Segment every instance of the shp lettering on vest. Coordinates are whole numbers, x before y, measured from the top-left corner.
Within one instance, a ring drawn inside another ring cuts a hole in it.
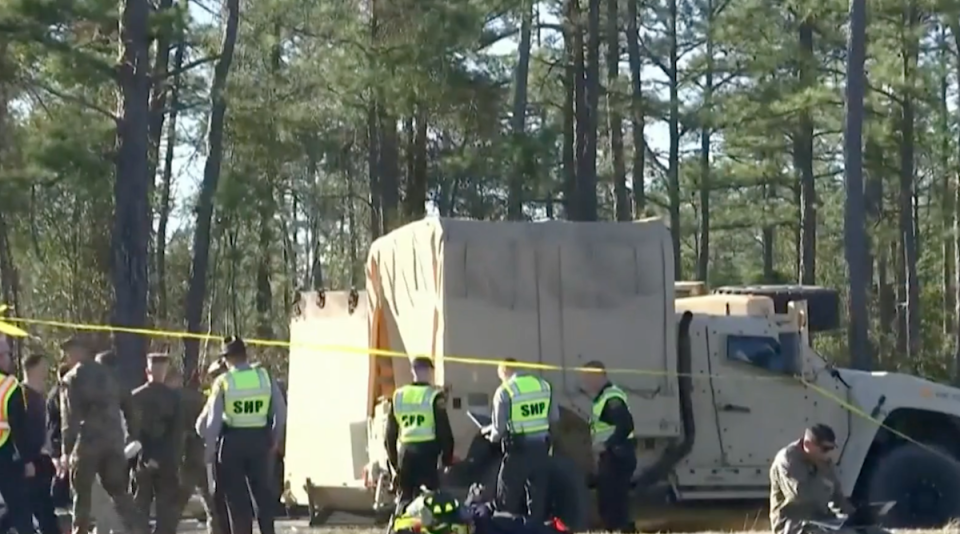
[[[549,431],[549,414],[551,399],[551,388],[550,383],[533,375],[514,375],[502,385],[506,389],[511,401],[509,428],[512,433],[519,435],[537,434]]]
[[[224,398],[224,425],[233,428],[265,428],[268,423],[270,403],[273,389],[271,380],[266,370],[262,368],[248,368],[246,369],[233,369],[219,378],[217,388],[223,392]]]

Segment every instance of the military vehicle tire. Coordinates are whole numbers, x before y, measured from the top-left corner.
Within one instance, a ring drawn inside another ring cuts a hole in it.
[[[792,285],[753,285],[751,286],[730,286],[720,287],[713,290],[713,294],[744,295],[752,295],[768,297],[772,300],[776,313],[786,313],[788,302],[801,301],[806,301],[808,312],[808,329],[812,332],[817,332],[833,330],[840,326],[840,300],[839,293],[834,289],[816,286]]]
[[[868,502],[878,502],[897,501],[896,506],[885,516],[877,520],[885,527],[899,529],[919,529],[940,528],[960,517],[960,462],[951,458],[946,452],[939,454],[930,449],[911,444],[906,444],[893,449],[880,458],[870,477],[867,490]]]
[[[551,509],[554,515],[560,518],[572,532],[583,532],[589,530],[591,498],[584,473],[570,457],[556,455],[551,458],[550,495]]]

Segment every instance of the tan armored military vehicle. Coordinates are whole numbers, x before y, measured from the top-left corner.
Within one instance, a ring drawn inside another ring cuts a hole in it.
[[[778,449],[801,436],[803,428],[817,421],[834,427],[840,447],[838,463],[843,490],[858,502],[899,501],[884,521],[898,527],[938,525],[960,515],[960,468],[953,459],[960,451],[960,391],[907,375],[833,369],[809,346],[808,333],[837,327],[838,297],[831,289],[801,287],[721,288],[707,295],[702,286],[680,286],[690,297],[675,299],[670,235],[660,220],[619,223],[509,223],[430,219],[405,226],[374,242],[368,259],[366,292],[305,293],[292,320],[286,469],[287,499],[309,509],[315,525],[337,510],[375,514],[391,507],[383,439],[385,403],[394,389],[410,380],[408,359],[394,353],[425,354],[435,358],[437,383],[446,389],[460,463],[445,476],[448,487],[465,488],[475,482],[492,483],[497,454],[478,434],[467,413],[487,414],[497,382],[495,363],[505,357],[569,369],[597,358],[616,374],[612,377],[629,395],[635,422],[640,462],[635,474],[638,521],[641,528],[750,527],[765,524],[769,464]],[[555,430],[554,506],[577,530],[589,527],[592,505],[587,485],[592,465],[587,424],[592,400],[580,390],[578,371],[544,370],[562,406],[562,421]],[[927,446],[921,447],[903,438],[903,434]]]

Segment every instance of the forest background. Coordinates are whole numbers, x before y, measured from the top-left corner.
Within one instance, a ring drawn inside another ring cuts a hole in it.
[[[836,362],[866,369],[902,370],[960,383],[960,90],[960,3],[934,0],[872,0],[863,19],[863,0],[545,0],[1,0],[0,5],[0,301],[14,305],[16,316],[285,339],[300,290],[362,287],[365,252],[371,240],[408,221],[434,214],[488,220],[619,220],[662,215],[672,229],[677,279],[704,280],[710,285],[801,282],[840,289],[848,303],[851,331],[817,335],[817,348]],[[114,342],[134,383],[148,349],[183,351],[186,372],[196,370],[207,351],[197,342],[117,334]],[[42,340],[23,343],[21,350],[50,350],[70,331],[32,327]],[[858,63],[866,47],[862,113],[858,107]],[[272,365],[283,367],[283,351],[274,351]]]

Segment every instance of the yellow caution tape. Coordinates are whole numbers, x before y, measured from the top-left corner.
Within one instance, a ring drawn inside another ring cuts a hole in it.
[[[7,321],[21,324],[87,331],[136,334],[150,337],[221,341],[224,337],[210,334],[160,329],[123,327],[15,317],[7,317]],[[732,376],[685,373],[679,373],[671,371],[620,368],[603,370],[585,367],[567,367],[550,364],[517,361],[508,363],[514,368],[543,371],[571,371],[589,373],[598,373],[677,377],[686,376],[693,378],[718,379],[772,380],[783,378],[778,376]],[[417,357],[434,358],[429,354],[420,354],[382,349],[364,347],[283,341],[266,339],[244,338],[245,345],[281,348],[303,348],[323,352],[338,352],[369,356],[410,359]],[[444,362],[472,365],[497,366],[507,362],[505,358],[485,358],[477,356],[459,356],[443,355]]]
[[[12,337],[28,337],[29,333],[3,320],[0,320],[0,334],[6,335]],[[0,314],[3,314],[8,308],[8,306],[4,304],[0,304]]]
[[[8,323],[88,331],[135,334],[150,337],[221,341],[223,336],[162,329],[123,327],[15,317],[7,317],[0,324],[0,332],[6,333],[5,326],[16,332],[23,332],[21,337],[30,334]],[[429,354],[413,354],[404,352],[364,347],[302,343],[254,338],[244,340],[247,345],[267,347],[289,348],[294,347],[326,352],[338,352],[369,356],[407,359],[419,356],[433,357]],[[939,456],[955,461],[956,459],[891,427],[839,396],[798,376],[797,380],[807,388],[836,403],[849,412],[873,423],[906,441]],[[627,369],[605,369],[607,374],[623,374],[668,377],[686,377],[704,379],[753,380],[782,380],[782,376],[713,375],[704,373],[683,373],[661,370]],[[580,367],[564,367],[547,363],[519,362],[509,362],[510,367],[544,371],[570,371],[592,373],[605,372],[594,368]],[[486,358],[443,355],[443,361],[471,365],[497,366],[507,361],[502,358]],[[7,308],[0,304],[0,312]]]

